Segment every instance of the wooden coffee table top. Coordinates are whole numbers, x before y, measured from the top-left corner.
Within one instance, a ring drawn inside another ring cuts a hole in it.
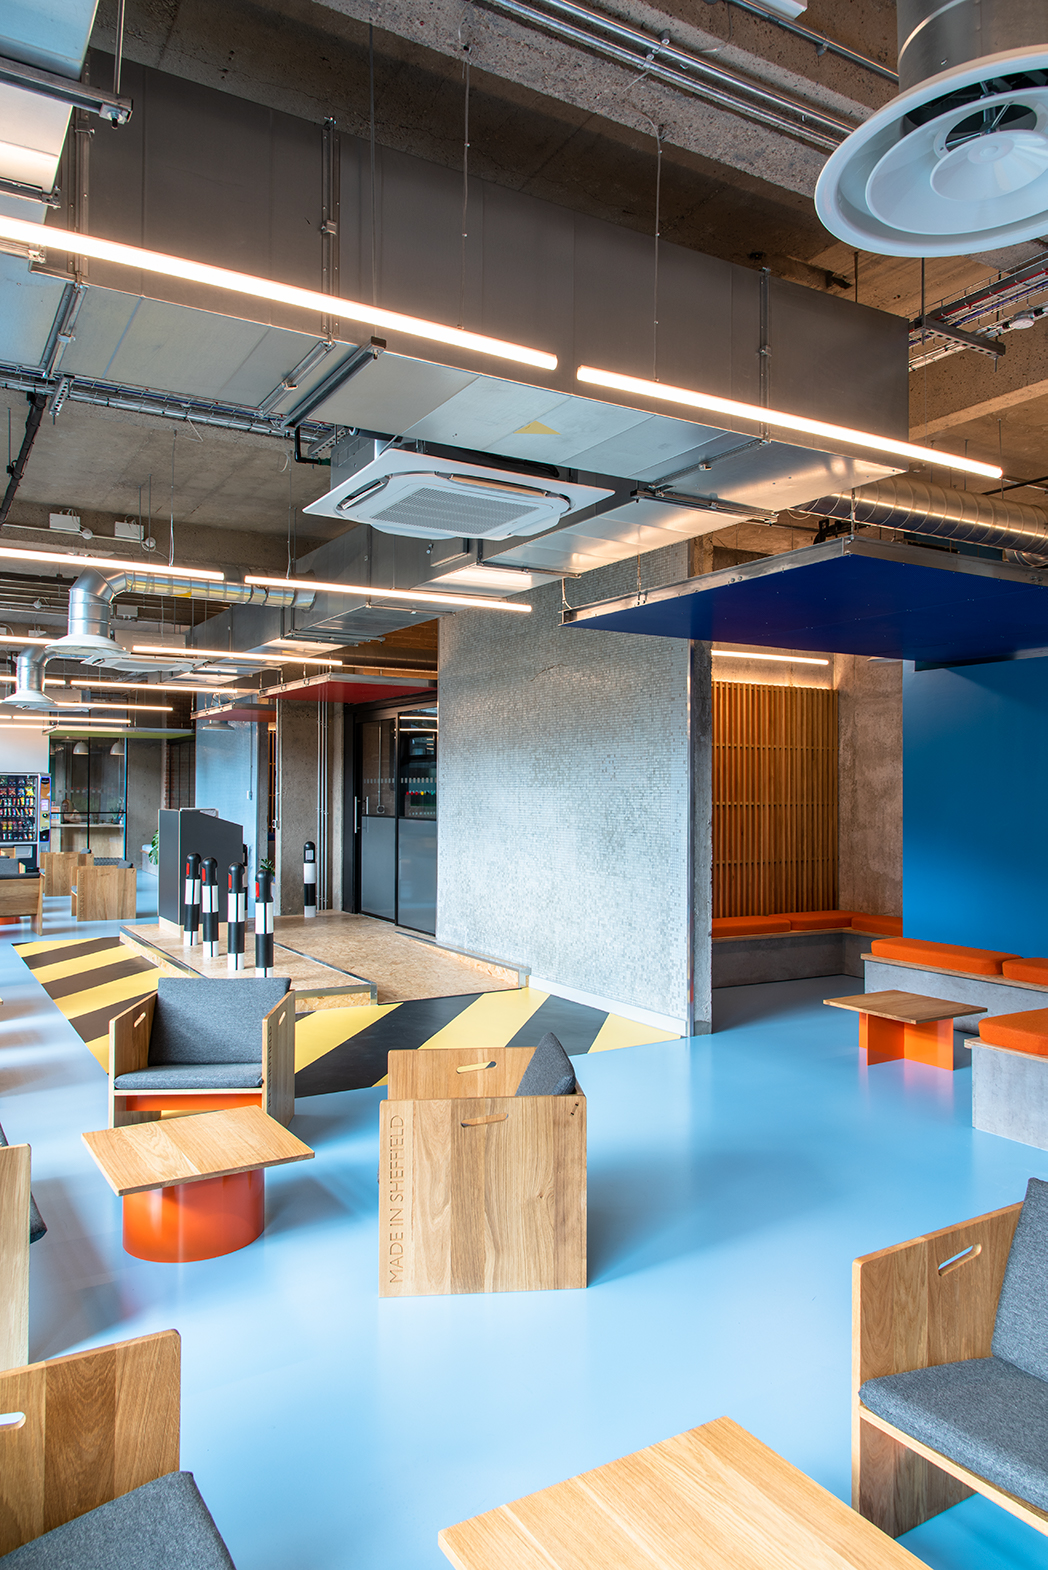
[[[120,1196],[212,1178],[243,1173],[265,1167],[312,1159],[316,1153],[258,1107],[208,1112],[83,1133],[82,1139],[115,1193]]]
[[[727,1418],[722,1418],[438,1533],[440,1546],[457,1570],[635,1570],[812,1570],[915,1570],[919,1562],[889,1537]]]
[[[922,1024],[949,1018],[986,1012],[987,1008],[969,1003],[960,1003],[903,991],[890,990],[822,1000],[824,1004],[909,1024]]]

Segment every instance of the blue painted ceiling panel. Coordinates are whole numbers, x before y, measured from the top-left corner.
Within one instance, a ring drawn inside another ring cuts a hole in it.
[[[644,594],[642,603],[633,595],[571,613],[565,620],[581,628],[831,653],[835,652],[943,663],[1007,657],[1026,650],[1048,648],[1048,575],[984,559],[859,538],[834,541],[735,567]]]

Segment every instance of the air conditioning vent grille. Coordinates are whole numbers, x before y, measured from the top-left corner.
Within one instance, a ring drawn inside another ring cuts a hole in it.
[[[536,511],[534,499],[524,503],[490,499],[463,492],[460,496],[435,487],[421,487],[409,495],[371,513],[371,520],[378,525],[398,525],[421,529],[431,528],[445,530],[466,537],[477,537],[494,527],[506,527]]]

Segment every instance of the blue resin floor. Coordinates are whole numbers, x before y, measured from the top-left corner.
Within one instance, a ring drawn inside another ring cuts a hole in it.
[[[856,1016],[820,1007],[822,996],[855,991],[854,977],[733,989],[721,993],[715,1036],[600,1054],[577,1061],[589,1107],[590,1288],[584,1292],[377,1300],[377,1089],[302,1099],[294,1130],[318,1151],[314,1162],[269,1173],[267,1233],[247,1251],[180,1268],[134,1261],[120,1247],[120,1208],[80,1143],[80,1131],[105,1124],[105,1077],[11,949],[12,927],[0,941],[0,1117],[11,1140],[32,1142],[34,1188],[50,1232],[32,1251],[31,1354],[35,1359],[175,1325],[183,1336],[183,1465],[193,1471],[240,1570],[440,1570],[437,1529],[726,1412],[838,1495],[849,1495],[850,1260],[856,1255],[1019,1199],[1030,1174],[1048,1178],[1048,1154],[970,1129],[970,1076],[906,1064],[859,1067]],[[978,1498],[962,1504],[902,1540],[936,1570],[1048,1570],[1048,1540]],[[55,910],[45,935],[64,936]],[[82,924],[78,937],[116,929]]]

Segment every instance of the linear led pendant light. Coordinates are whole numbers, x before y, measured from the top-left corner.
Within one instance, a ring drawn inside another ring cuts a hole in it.
[[[0,558],[73,565],[80,569],[99,568],[117,570],[128,570],[158,578],[201,578],[220,582],[224,581],[224,572],[196,567],[156,566],[149,562],[93,556],[80,556],[67,553],[0,546]],[[5,636],[0,642],[33,642],[49,640],[28,640]]]
[[[530,614],[531,606],[478,596],[461,596],[421,591],[403,591],[342,583],[290,578],[245,575],[244,584],[272,587],[303,588],[322,593],[333,593],[374,598],[416,601],[428,604],[503,611],[521,614]],[[302,663],[292,658],[284,663]]]
[[[1001,479],[1002,468],[937,450],[754,405],[588,366],[579,366],[576,375],[580,382],[690,407],[841,442],[877,453],[910,459],[993,479]]]
[[[343,661],[331,659],[304,659],[299,656],[263,655],[232,650],[208,650],[187,646],[183,650],[149,645],[141,646],[135,645],[131,652],[157,655],[172,654],[177,662],[218,660],[274,666],[282,664],[312,665],[342,667]],[[280,585],[284,584],[286,580],[279,580]]]
[[[830,662],[825,658],[745,651],[726,650],[713,648],[710,653],[715,657],[722,658],[733,658],[807,664],[821,666],[828,666]]]
[[[528,347],[339,297],[288,285],[271,280],[46,225],[0,216],[0,237],[30,246],[101,260],[259,298],[351,320],[550,371],[557,369],[557,356]]]

